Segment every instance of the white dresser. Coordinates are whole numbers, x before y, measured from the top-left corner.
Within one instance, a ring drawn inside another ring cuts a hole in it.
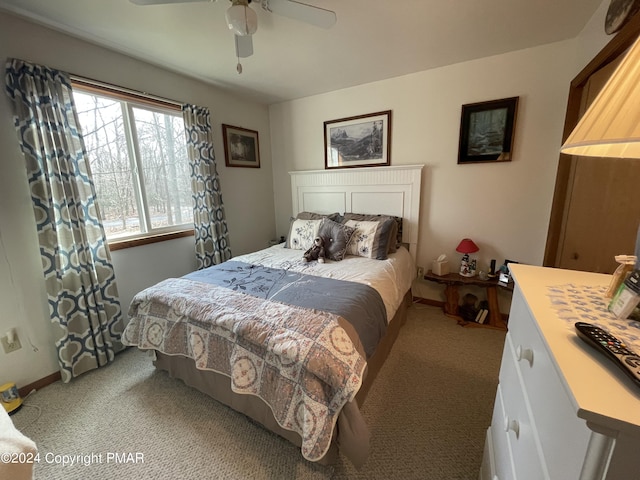
[[[516,264],[511,264],[510,268],[516,283],[509,320],[491,426],[488,428],[480,476],[482,480],[532,479],[537,480],[619,479],[623,480],[640,479],[640,389],[612,362],[577,337],[573,325],[578,320],[590,322],[588,318],[572,319],[574,315],[589,314],[580,299],[573,301],[570,291],[563,298],[571,299],[569,308],[560,301],[552,302],[551,287],[570,285],[588,289],[608,285],[611,277],[606,275]]]

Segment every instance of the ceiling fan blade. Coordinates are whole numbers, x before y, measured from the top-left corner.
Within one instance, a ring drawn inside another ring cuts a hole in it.
[[[131,3],[144,6],[150,5],[171,4],[185,3],[208,2],[214,2],[217,0],[130,0]]]
[[[251,35],[243,36],[235,35],[235,41],[236,53],[237,57],[242,58],[246,58],[253,55],[253,50],[252,37]]]
[[[262,0],[261,3],[264,9],[273,13],[304,22],[316,26],[327,29],[332,27],[336,23],[337,19],[335,12],[295,1],[291,0]]]

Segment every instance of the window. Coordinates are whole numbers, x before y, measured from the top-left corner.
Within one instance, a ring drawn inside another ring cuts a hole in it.
[[[144,101],[108,90],[102,91],[94,86],[88,89],[74,83],[74,97],[105,230],[110,246],[119,241],[193,229],[193,211],[190,181],[190,165],[188,159],[184,125],[181,111],[159,102]]]

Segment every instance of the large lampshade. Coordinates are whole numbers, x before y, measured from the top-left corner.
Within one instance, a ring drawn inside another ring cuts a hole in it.
[[[457,252],[466,254],[473,253],[479,251],[479,247],[469,238],[465,238],[460,242],[456,249]]]
[[[633,45],[614,73],[585,113],[562,147],[561,152],[567,154],[585,156],[631,158],[640,158],[640,38]]]
[[[225,15],[229,29],[233,31],[236,35],[243,36],[253,35],[257,30],[257,16],[254,10],[249,7],[247,0],[232,0],[232,6],[227,11]]]

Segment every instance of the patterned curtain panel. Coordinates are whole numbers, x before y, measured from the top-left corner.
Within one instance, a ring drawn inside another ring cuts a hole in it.
[[[6,67],[6,91],[13,103],[14,121],[25,160],[36,221],[51,319],[54,326],[62,380],[66,382],[85,372],[108,364],[123,347],[120,340],[123,328],[122,315],[111,259],[99,213],[83,140],[80,133],[68,75],[62,72],[10,58]]]
[[[221,192],[219,177],[217,172],[213,144],[209,110],[205,107],[201,107],[190,105],[183,105],[183,112],[189,156],[192,168],[191,179],[194,202],[194,213],[195,245],[197,264],[198,270],[226,261],[232,257],[229,245],[228,232]]]

